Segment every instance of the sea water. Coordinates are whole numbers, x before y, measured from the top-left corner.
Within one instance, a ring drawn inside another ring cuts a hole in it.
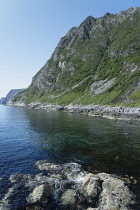
[[[120,175],[128,175],[138,178],[140,173],[140,130],[138,125],[123,121],[111,120],[97,117],[87,116],[71,113],[65,113],[57,111],[35,110],[30,109],[6,106],[1,105],[0,108],[0,177],[8,177],[12,174],[20,173],[27,174],[33,174],[38,173],[34,163],[38,160],[45,159],[49,162],[62,163],[68,163],[72,162],[79,163],[87,170],[92,171],[114,173]]]

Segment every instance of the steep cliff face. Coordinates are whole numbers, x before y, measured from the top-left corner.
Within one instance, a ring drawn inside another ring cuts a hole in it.
[[[33,78],[32,82],[29,88],[25,90],[22,94],[18,94],[14,101],[21,101],[27,103],[34,101],[38,101],[51,103],[66,104],[72,103],[91,104],[91,103],[107,105],[111,104],[126,103],[136,106],[140,104],[140,99],[139,95],[140,89],[140,79],[139,81],[140,73],[140,38],[139,34],[140,30],[140,8],[136,7],[121,12],[118,14],[114,14],[106,13],[103,17],[99,18],[88,17],[81,23],[79,27],[73,27],[59,42],[51,57],[41,69]]]
[[[5,98],[7,97],[2,97],[0,100],[0,104],[4,104]]]
[[[13,89],[11,90],[10,90],[6,96],[6,97],[1,98],[0,100],[0,104],[7,105],[18,93],[24,90],[25,89]]]

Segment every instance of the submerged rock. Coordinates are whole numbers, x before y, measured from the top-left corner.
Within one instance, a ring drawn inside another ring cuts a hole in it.
[[[11,175],[9,179],[11,182],[12,183],[19,183],[24,182],[30,179],[31,179],[31,175],[27,174],[29,175],[17,174],[13,174],[15,175]]]
[[[75,182],[80,182],[78,183],[82,182],[83,178],[83,177],[85,173],[81,168],[81,167],[82,166],[77,163],[69,163],[67,164],[63,164],[62,167],[62,172],[66,177],[66,178]]]
[[[96,174],[90,173],[83,171],[80,165],[76,163],[60,164],[49,163],[46,161],[37,161],[36,166],[43,172],[33,176],[29,175],[15,174],[17,175],[11,175],[9,179],[10,183],[7,187],[7,191],[4,196],[0,202],[0,210],[27,209],[39,209],[43,210],[48,209],[70,209],[93,210],[119,210],[132,209],[128,206],[134,203],[134,197],[133,193],[129,191],[128,185],[130,181],[126,183],[125,180],[119,177],[105,173],[100,173]]]
[[[38,170],[59,170],[57,169],[61,166],[60,165],[52,163],[47,162],[49,161],[44,160],[40,160],[36,162],[36,166],[40,169]]]

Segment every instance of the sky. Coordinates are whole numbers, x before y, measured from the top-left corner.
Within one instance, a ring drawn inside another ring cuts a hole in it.
[[[11,89],[15,89],[26,88],[31,84],[32,78],[41,68],[46,62],[50,57],[58,43],[61,37],[65,36],[69,29],[75,26],[79,26],[80,24],[86,17],[91,15],[96,18],[101,17],[107,12],[113,13],[114,14],[132,7],[136,6],[140,7],[140,0],[116,0],[118,1],[110,0],[0,0],[0,98],[5,96]]]

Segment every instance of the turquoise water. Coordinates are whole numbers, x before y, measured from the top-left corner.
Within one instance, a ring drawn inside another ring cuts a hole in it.
[[[139,125],[129,124],[128,122],[111,120],[95,117],[85,116],[76,114],[53,111],[48,112],[44,110],[33,110],[22,108],[0,106],[0,177],[6,177],[16,173],[29,173],[33,174],[37,172],[37,169],[33,166],[37,160],[46,159],[49,161],[58,163],[75,162],[80,163],[86,170],[93,171],[101,171],[118,174],[133,176],[139,179],[140,167],[140,132]]]

